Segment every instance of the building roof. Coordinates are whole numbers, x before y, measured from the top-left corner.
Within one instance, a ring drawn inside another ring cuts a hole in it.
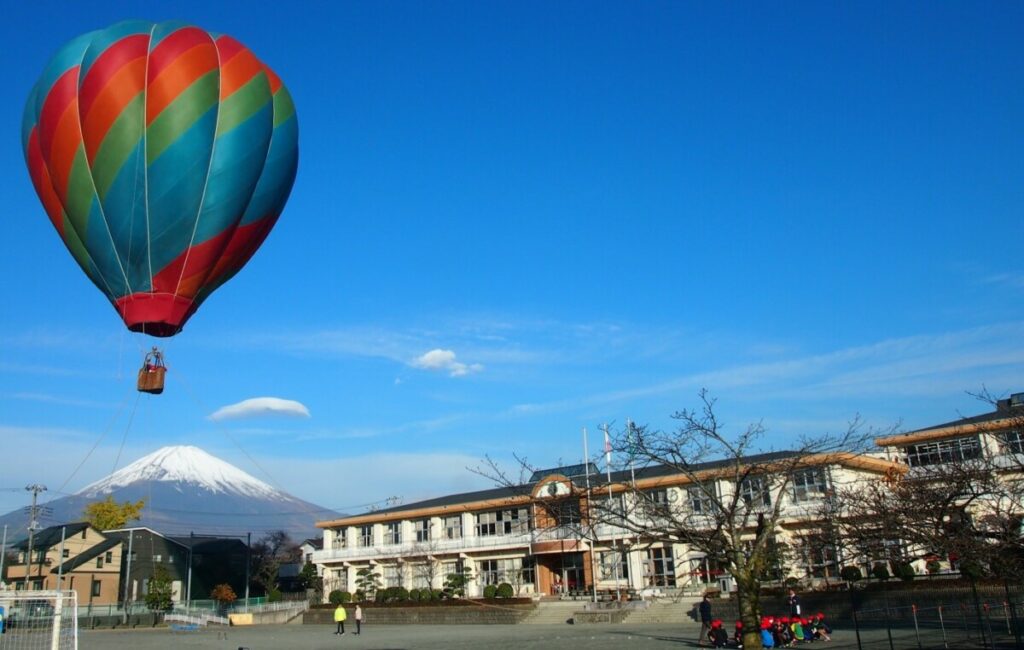
[[[897,446],[926,441],[1000,430],[1015,426],[1024,426],[1024,393],[1016,393],[1007,399],[998,401],[993,411],[915,430],[905,433],[878,438],[874,442],[880,446]]]
[[[97,557],[107,551],[121,544],[123,540],[116,538],[109,538],[89,548],[66,562],[51,569],[51,573],[55,574],[59,572],[68,573]]]
[[[62,538],[69,538],[92,526],[86,522],[74,522],[76,523],[65,524],[47,527],[37,532],[33,537],[33,549],[36,550],[50,548],[59,544]],[[27,537],[12,545],[12,548],[19,550],[28,550],[28,539]]]
[[[545,477],[541,477],[524,484],[448,495],[329,521],[318,522],[318,527],[325,528],[336,525],[356,525],[373,521],[388,521],[401,518],[395,515],[420,516],[429,516],[446,512],[460,512],[454,507],[474,504],[480,508],[508,506],[521,503],[528,503],[534,484]],[[846,452],[831,454],[809,455],[790,450],[751,455],[744,458],[744,465],[760,465],[806,457],[808,461],[824,463],[841,463],[855,465],[865,469],[884,472],[893,464],[884,460],[859,456]],[[612,472],[611,485],[628,483],[634,479],[649,484],[638,487],[653,487],[670,482],[657,480],[681,476],[681,472],[675,467],[668,465],[656,465]],[[735,459],[721,459],[692,465],[688,470],[698,473],[711,473],[729,467],[734,463]],[[600,474],[591,477],[591,486],[607,485],[608,474]],[[576,485],[582,487],[583,476],[570,479]],[[549,475],[564,476],[555,471]],[[535,472],[531,478],[537,477],[540,472]]]

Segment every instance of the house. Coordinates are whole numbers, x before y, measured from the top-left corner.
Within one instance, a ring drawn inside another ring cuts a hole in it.
[[[467,595],[481,595],[485,586],[508,582],[520,594],[551,594],[595,588],[600,590],[701,588],[708,584],[728,589],[732,586],[711,559],[685,545],[653,539],[606,521],[587,526],[592,504],[606,500],[624,511],[650,504],[699,516],[708,514],[707,489],[719,495],[736,494],[760,507],[771,508],[773,495],[783,500],[778,535],[799,548],[803,535],[815,526],[828,496],[840,488],[865,480],[875,481],[900,468],[889,460],[848,453],[804,457],[784,492],[769,490],[773,476],[748,476],[741,485],[732,485],[729,463],[718,461],[693,466],[689,476],[664,465],[616,473],[598,489],[600,478],[592,464],[555,468],[535,473],[526,484],[450,495],[316,524],[324,530],[323,549],[313,553],[313,560],[323,571],[325,595],[335,589],[353,592],[359,587],[359,571],[366,568],[381,576],[381,587],[442,588],[447,575],[466,572],[473,576]],[[838,549],[802,553],[792,570],[801,576],[835,576],[842,561]],[[797,457],[789,451],[748,457],[749,466],[772,468]]]
[[[120,574],[123,557],[120,541],[97,530],[87,523],[80,522],[45,528],[35,533],[32,538],[31,559],[29,563],[29,539],[24,539],[11,546],[17,555],[16,561],[7,566],[8,582],[13,583],[15,590],[76,590],[79,605],[113,605],[119,602]]]
[[[224,583],[230,584],[240,598],[244,596],[248,549],[240,539],[203,536],[176,537],[164,535],[144,526],[106,531],[106,535],[118,540],[128,558],[124,564],[120,576],[122,583],[122,602],[126,594],[130,604],[144,601],[149,581],[158,567],[165,568],[172,582],[172,602],[208,599],[214,586]]]

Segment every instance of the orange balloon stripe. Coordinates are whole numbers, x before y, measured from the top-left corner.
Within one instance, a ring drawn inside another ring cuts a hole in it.
[[[185,90],[202,76],[218,67],[218,57],[216,48],[210,40],[204,44],[195,46],[178,57],[174,62],[167,66],[149,83],[147,99],[147,125],[152,124],[153,120]]]
[[[150,65],[147,78],[150,83],[168,66],[174,62],[180,55],[198,45],[211,43],[212,39],[206,32],[194,27],[188,27],[177,30],[160,41],[150,52]]]
[[[68,203],[69,181],[75,157],[82,143],[77,103],[76,99],[67,108],[65,112],[61,117],[54,131],[54,142],[48,160],[48,165],[53,176],[55,189],[65,205]]]
[[[144,55],[127,64],[111,77],[108,84],[97,96],[92,105],[92,109],[86,114],[83,123],[83,137],[89,162],[92,164],[108,131],[127,106],[144,88],[146,60]]]
[[[222,61],[221,68],[221,78],[220,97],[222,101],[247,83],[263,69],[262,65],[250,51],[246,49],[239,52],[226,63]]]
[[[282,85],[281,79],[268,67],[264,65],[263,69],[267,76],[269,81],[271,94],[276,94]]]
[[[108,47],[93,63],[88,69],[81,81],[78,93],[79,104],[82,115],[88,115],[93,110],[93,103],[109,85],[114,77],[118,75],[123,67],[141,57],[145,57],[148,53],[149,41],[149,34],[137,34],[125,38]],[[137,85],[141,88],[142,84]]]

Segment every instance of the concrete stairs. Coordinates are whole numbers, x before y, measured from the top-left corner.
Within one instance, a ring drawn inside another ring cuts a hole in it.
[[[698,601],[692,600],[683,600],[676,602],[670,599],[659,599],[650,602],[648,607],[632,611],[626,616],[623,622],[629,624],[668,624],[692,626],[699,629],[700,625],[690,615]]]
[[[525,616],[520,622],[520,624],[565,624],[573,618],[577,609],[582,610],[584,603],[572,601],[540,601],[534,610]]]

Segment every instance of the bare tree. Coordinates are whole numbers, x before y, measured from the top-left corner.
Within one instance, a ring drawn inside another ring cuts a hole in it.
[[[611,435],[612,451],[626,462],[614,463],[612,481],[594,485],[585,506],[580,529],[590,539],[597,541],[601,527],[618,529],[642,545],[683,545],[705,556],[709,563],[727,570],[735,581],[740,614],[744,625],[744,648],[760,648],[761,584],[780,575],[780,559],[787,551],[778,538],[779,524],[796,475],[851,458],[863,451],[874,434],[856,417],[842,433],[796,438],[788,450],[764,453],[761,446],[765,429],[759,421],[735,433],[722,426],[715,413],[715,400],[701,390],[698,409],[679,411],[672,416],[679,424],[669,432],[630,424]],[[513,485],[490,458],[484,467],[474,470],[504,485]],[[683,497],[673,499],[660,485],[680,485]],[[535,504],[547,510],[557,507],[557,501],[539,498]]]

